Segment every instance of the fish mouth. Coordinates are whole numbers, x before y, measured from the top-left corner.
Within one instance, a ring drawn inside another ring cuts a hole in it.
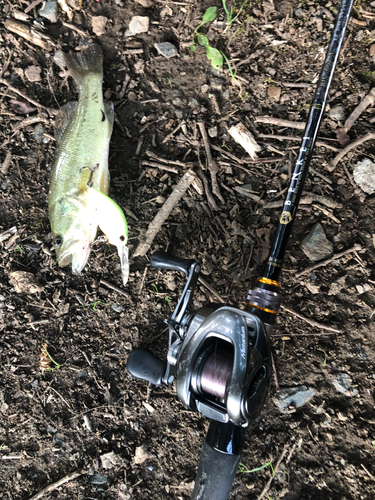
[[[80,241],[67,242],[59,251],[58,254],[58,263],[60,267],[64,267],[70,264],[72,265],[72,270],[73,274],[80,274],[84,268],[88,260],[91,250],[89,243],[84,243]]]

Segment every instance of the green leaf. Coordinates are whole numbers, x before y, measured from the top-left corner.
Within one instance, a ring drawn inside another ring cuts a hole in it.
[[[194,52],[195,50],[196,52],[196,46],[192,43],[190,46],[190,50]]]
[[[209,42],[208,38],[204,35],[202,34],[198,34],[197,38],[198,42],[201,46],[205,46],[207,47],[209,46]]]
[[[222,55],[218,49],[207,46],[207,57],[210,61],[211,59],[211,64],[214,68],[219,69],[222,67],[223,63],[223,59]]]
[[[213,21],[215,19],[217,10],[217,7],[209,7],[203,16],[201,25],[206,24]]]

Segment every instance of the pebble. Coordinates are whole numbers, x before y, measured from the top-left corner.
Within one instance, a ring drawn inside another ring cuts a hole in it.
[[[129,37],[138,34],[147,32],[149,28],[149,22],[150,22],[148,17],[140,16],[133,16],[129,24],[129,29],[125,31],[125,36]]]
[[[301,386],[281,389],[277,396],[274,400],[276,404],[279,408],[281,412],[286,413],[289,411],[290,406],[297,408],[301,407],[309,401],[316,393],[315,389],[307,387],[303,385]]]
[[[177,49],[172,43],[168,42],[163,42],[161,43],[155,43],[154,46],[160,55],[165,56],[163,57],[170,58],[175,56],[179,53]]]
[[[121,313],[123,309],[121,305],[117,305],[115,304],[111,306],[113,307],[112,308],[115,312],[120,313]]]
[[[49,139],[46,137],[44,137],[44,128],[42,124],[40,123],[35,126],[33,135],[35,140],[36,140],[40,142],[45,143],[49,142]]]
[[[327,239],[323,228],[318,221],[313,227],[309,234],[305,236],[301,244],[301,247],[303,251],[313,263],[329,257],[333,251],[333,244]]]
[[[39,11],[39,15],[50,21],[52,23],[57,23],[58,17],[58,5],[57,0],[47,0],[43,6]]]
[[[105,33],[105,27],[108,21],[108,18],[103,16],[93,16],[92,19],[92,29],[95,34],[95,35],[99,37]]]
[[[300,18],[304,16],[303,10],[300,8],[298,8],[297,10],[296,8],[295,15],[298,18]]]
[[[206,93],[210,90],[210,86],[206,84],[205,84],[201,86],[201,89],[202,93]]]
[[[333,106],[328,112],[328,116],[331,118],[336,120],[340,122],[344,120],[345,120],[345,109],[343,105],[341,104],[340,104]]]
[[[89,477],[89,481],[91,484],[98,485],[106,484],[108,476],[107,475],[99,474],[95,474]]]
[[[353,177],[355,182],[366,194],[371,194],[375,193],[375,164],[369,158],[365,158],[356,164],[353,170]]]
[[[183,105],[183,104],[182,100],[178,97],[172,100],[172,104],[178,107],[182,107]]]
[[[40,66],[32,65],[25,70],[25,75],[27,79],[31,82],[36,82],[41,81],[41,68]]]
[[[281,88],[277,86],[273,85],[270,85],[267,90],[268,96],[276,101],[278,101],[280,100],[281,92]]]
[[[336,390],[341,393],[347,396],[354,396],[358,394],[358,390],[357,389],[352,387],[352,379],[347,373],[341,372],[332,380],[332,382]]]
[[[211,138],[213,138],[217,137],[218,133],[217,127],[215,126],[211,127],[207,130],[208,134]]]

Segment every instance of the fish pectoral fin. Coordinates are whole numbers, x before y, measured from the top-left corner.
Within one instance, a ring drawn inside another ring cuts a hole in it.
[[[123,244],[119,244],[118,246],[117,244],[118,254],[120,259],[121,271],[122,276],[123,284],[126,285],[129,277],[129,251],[127,246]]]

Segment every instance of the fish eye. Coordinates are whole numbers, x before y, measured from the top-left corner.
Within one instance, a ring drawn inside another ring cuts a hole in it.
[[[121,235],[119,239],[121,240],[119,241],[123,241],[121,242],[125,241],[125,236],[123,235]]]
[[[56,247],[60,247],[63,243],[63,238],[60,236],[56,236],[54,242],[54,246]]]

